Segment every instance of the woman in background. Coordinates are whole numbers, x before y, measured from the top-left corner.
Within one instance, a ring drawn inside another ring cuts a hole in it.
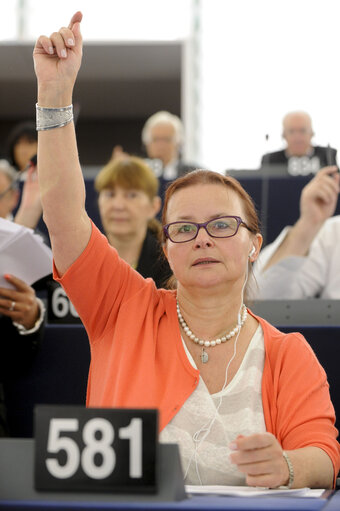
[[[8,151],[8,158],[10,162],[15,168],[18,171],[22,172],[26,170],[31,158],[37,154],[37,133],[35,127],[35,123],[29,121],[20,123],[14,126],[13,130],[10,132],[7,143]]]
[[[95,182],[95,187],[99,195],[98,203],[102,225],[110,244],[116,248],[120,256],[145,278],[151,277],[155,282],[157,287],[163,287],[171,274],[171,270],[161,250],[160,239],[162,231],[160,222],[155,218],[161,207],[161,201],[158,195],[158,181],[149,167],[141,158],[129,157],[109,161],[97,176]]]

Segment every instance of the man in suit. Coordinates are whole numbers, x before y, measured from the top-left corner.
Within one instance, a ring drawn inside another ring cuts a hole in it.
[[[282,136],[286,142],[286,148],[282,150],[264,155],[261,163],[261,167],[274,166],[286,167],[288,174],[293,176],[315,174],[323,167],[337,164],[336,159],[337,150],[330,147],[313,146],[311,141],[314,134],[311,117],[306,112],[298,111],[286,113],[283,119],[283,129]]]
[[[184,131],[182,122],[179,117],[166,111],[159,111],[147,119],[142,131],[142,141],[145,147],[147,155],[150,160],[149,162],[153,169],[156,175],[166,181],[171,181],[197,167],[197,165],[183,162],[180,155],[184,137]]]
[[[178,177],[198,168],[198,164],[184,162],[181,157],[181,149],[184,139],[184,130],[182,122],[179,117],[166,111],[159,111],[149,117],[145,123],[142,130],[141,136],[147,157],[146,161],[159,181],[159,195],[163,201],[165,191],[169,183]],[[123,159],[130,156],[120,145],[116,145],[113,149],[111,159]]]

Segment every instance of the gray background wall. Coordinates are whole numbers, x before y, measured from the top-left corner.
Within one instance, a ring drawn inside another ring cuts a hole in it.
[[[147,117],[159,110],[168,110],[177,115],[181,115],[181,82],[182,48],[180,43],[162,42],[161,43],[105,44],[93,43],[85,44],[82,65],[74,93],[74,103],[79,106],[79,114],[77,122],[77,132],[81,164],[88,165],[104,164],[110,156],[113,146],[120,143],[128,152],[143,155],[143,150],[140,139],[141,128]],[[35,119],[36,85],[32,57],[33,44],[22,43],[20,44],[0,44],[0,156],[4,156],[6,138],[11,128],[19,121]]]

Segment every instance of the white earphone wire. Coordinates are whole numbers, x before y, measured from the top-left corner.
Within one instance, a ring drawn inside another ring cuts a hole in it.
[[[195,444],[195,449],[190,459],[184,475],[184,480],[186,479],[188,472],[192,462],[193,458],[195,458],[195,467],[200,486],[203,484],[199,473],[198,462],[197,457],[198,449],[201,444],[206,438],[210,432],[213,425],[218,415],[219,409],[222,403],[222,395],[220,395],[218,404],[215,409],[215,412],[213,417],[209,422],[202,426],[199,430],[195,432],[192,438]],[[220,392],[222,392],[226,388],[228,379],[228,373],[231,362],[233,361],[236,355],[237,351],[237,343],[241,329],[239,329],[236,336],[234,346],[233,354],[228,363],[226,367],[224,384],[223,385]],[[247,260],[245,279],[242,287],[241,294],[241,305],[238,314],[238,325],[242,324],[241,323],[241,314],[244,296],[244,291],[247,283],[248,277],[248,262]],[[204,433],[201,439],[199,439],[199,435],[202,433]]]

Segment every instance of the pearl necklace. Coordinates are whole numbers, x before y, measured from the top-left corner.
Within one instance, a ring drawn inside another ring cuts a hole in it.
[[[208,353],[203,349],[206,347],[213,347],[229,340],[238,333],[245,322],[247,317],[247,308],[243,303],[242,308],[241,321],[229,332],[220,337],[210,341],[201,339],[194,335],[188,326],[183,317],[181,313],[178,301],[177,302],[177,314],[179,322],[187,336],[194,342],[202,347],[201,359],[202,363],[207,363],[209,359]]]

